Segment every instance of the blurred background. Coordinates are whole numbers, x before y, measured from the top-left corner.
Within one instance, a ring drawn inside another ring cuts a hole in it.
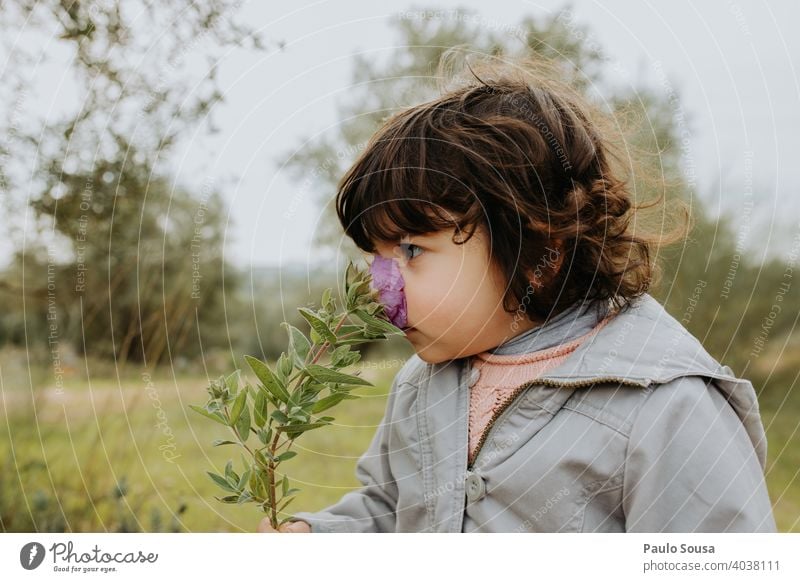
[[[792,1],[631,3],[622,1],[373,3],[319,1],[284,4],[225,0],[150,2],[138,0],[13,0],[0,2],[0,190],[3,206],[0,247],[0,527],[4,531],[254,531],[261,516],[250,506],[221,505],[206,470],[220,470],[232,453],[210,446],[225,430],[188,411],[188,404],[203,404],[209,380],[244,366],[244,353],[274,361],[288,344],[281,320],[307,330],[295,308],[318,303],[324,287],[338,288],[346,260],[361,256],[341,233],[332,205],[338,179],[387,115],[436,94],[435,64],[448,48],[493,55],[533,54],[563,60],[578,87],[625,123],[626,142],[645,161],[635,196],[678,198],[690,203],[696,222],[690,238],[658,255],[663,280],[651,293],[721,361],[754,382],[769,440],[768,485],[780,531],[800,531],[800,394],[795,388],[800,370],[800,283],[794,276],[800,253],[800,82],[800,37],[788,34],[800,11]],[[358,484],[353,469],[381,418],[389,383],[413,350],[403,339],[363,347],[362,374],[377,385],[336,408],[336,425],[304,435],[291,476],[302,492],[287,511],[321,509]]]

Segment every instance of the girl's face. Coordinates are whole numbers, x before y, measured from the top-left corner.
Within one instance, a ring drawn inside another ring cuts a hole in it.
[[[405,285],[408,326],[406,336],[421,359],[429,363],[437,363],[477,354],[493,348],[535,326],[521,310],[517,314],[504,311],[502,304],[506,283],[501,272],[489,259],[488,237],[481,227],[467,243],[458,245],[451,241],[456,229],[452,228],[425,235],[405,236],[399,244],[385,243],[376,246],[377,254],[385,258],[397,260]]]

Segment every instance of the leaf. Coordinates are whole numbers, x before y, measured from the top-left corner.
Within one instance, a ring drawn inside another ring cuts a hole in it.
[[[313,398],[313,395],[318,393],[322,390],[328,387],[327,385],[314,381],[313,378],[309,378],[309,382],[304,385],[303,390],[306,390]]]
[[[212,413],[201,407],[193,405],[189,405],[189,408],[200,414],[225,426],[229,426],[226,420],[220,415],[216,413]]]
[[[331,423],[325,422],[316,422],[314,423],[305,423],[290,425],[281,429],[291,438],[294,438],[300,434],[307,431],[315,429],[320,427],[329,425]]]
[[[212,399],[221,398],[227,389],[224,385],[220,385],[220,381],[210,381],[208,386],[207,391]]]
[[[251,356],[246,355],[245,359],[253,371],[264,386],[275,398],[285,403],[289,401],[289,395],[284,385],[279,380],[268,366],[263,362]]]
[[[259,390],[255,392],[253,410],[256,427],[262,428],[265,424],[268,418],[268,404],[266,394],[262,391]]]
[[[356,275],[356,271],[355,267],[352,262],[353,261],[348,261],[348,264],[345,270],[344,279],[344,287],[346,292],[349,290],[351,283],[354,279]]]
[[[370,279],[361,279],[357,282],[355,282],[348,292],[352,298],[351,301],[354,309],[360,304],[361,304],[374,298],[378,292],[370,287]]]
[[[349,288],[346,295],[346,303],[348,311],[352,311],[355,308],[358,288],[354,286]]]
[[[301,424],[291,425],[289,428],[294,431],[297,430],[301,430],[306,431],[314,429],[319,427],[326,426],[330,425],[330,422],[323,422],[303,423]]]
[[[237,442],[229,440],[217,439],[213,441],[212,446],[216,447],[219,446],[231,444],[238,444]]]
[[[255,473],[256,486],[255,490],[258,496],[262,498],[267,498],[268,494],[268,475],[265,469],[258,469]]]
[[[318,413],[328,409],[334,406],[343,400],[347,394],[343,393],[337,393],[325,397],[316,402],[314,406],[311,411],[313,413]]]
[[[281,462],[292,458],[297,455],[297,451],[286,451],[276,456],[276,461]]]
[[[231,394],[236,394],[238,390],[239,386],[240,374],[240,370],[237,369],[232,373],[225,378],[224,383],[228,388]]]
[[[374,386],[371,383],[359,377],[345,374],[337,371],[331,370],[323,366],[317,365],[309,365],[306,370],[314,379],[320,382],[329,383],[349,384],[367,386]]]
[[[372,341],[375,338],[365,337],[354,337],[341,340],[337,341],[338,345],[354,345],[361,344]]]
[[[284,424],[288,423],[290,419],[286,414],[279,410],[274,410],[270,416],[280,423]]]
[[[280,512],[281,511],[290,503],[295,499],[295,497],[291,497],[280,505],[278,506],[276,510]]]
[[[230,495],[221,498],[216,496],[214,497],[215,499],[224,503],[237,503],[238,500],[240,496],[238,495]]]
[[[302,368],[305,364],[305,361],[311,348],[310,340],[297,328],[285,322],[280,323],[287,331],[289,335],[290,345],[293,349],[293,352],[296,357],[295,362],[298,368]]]
[[[227,491],[236,492],[236,490],[226,479],[221,476],[211,472],[206,472],[212,479],[215,483]]]
[[[239,495],[237,503],[242,504],[253,500],[252,496],[249,492],[245,491]]]
[[[235,426],[237,430],[242,441],[245,442],[247,441],[250,433],[251,419],[248,407],[245,406]]]
[[[354,310],[354,315],[363,321],[366,325],[366,330],[371,333],[386,333],[391,335],[398,334],[404,334],[404,332],[388,321],[373,316],[361,309]]]
[[[289,477],[285,476],[281,479],[282,492],[282,496],[286,496],[286,491],[288,491],[289,485],[288,478]]]
[[[300,307],[298,310],[302,316],[306,319],[314,331],[325,340],[331,343],[336,343],[336,337],[325,322],[322,320],[310,309]]]
[[[259,385],[259,390],[263,392],[269,404],[274,407],[277,408],[283,403],[279,400],[270,392],[264,387]]]
[[[271,428],[262,428],[258,430],[258,437],[261,442],[265,445],[269,444],[272,438],[273,432]]]
[[[254,492],[259,497],[258,488],[258,476],[257,474],[260,468],[256,467],[255,470],[250,473],[249,477],[249,481],[248,483],[250,490]]]
[[[268,451],[256,450],[254,454],[257,463],[265,469],[269,467],[269,462],[267,456],[272,456]]]
[[[230,481],[238,481],[239,477],[238,476],[233,469],[233,463],[231,459],[226,463],[225,472],[225,477]]]
[[[285,352],[282,352],[277,362],[277,368],[283,378],[288,378],[291,373],[293,368],[293,364],[292,360],[287,356]]]
[[[342,363],[342,367],[347,367],[354,364],[360,360],[361,356],[360,352],[350,352]]]
[[[337,344],[341,342],[341,337],[353,333],[357,332],[361,330],[361,326],[357,325],[350,324],[346,324],[339,327],[338,335]]]
[[[342,345],[333,350],[330,355],[331,365],[338,368],[343,367],[345,362],[349,359],[350,348],[349,345]]]
[[[336,384],[335,387],[331,389],[331,393],[344,393],[349,395],[351,391],[359,387],[358,386],[352,385],[342,385]],[[349,397],[352,398],[360,398],[357,394]]]
[[[243,489],[245,484],[249,481],[251,470],[247,469],[241,476],[237,485],[237,489],[239,490]]]
[[[237,395],[232,408],[230,417],[232,425],[235,425],[239,419],[245,407],[247,392],[244,390]]]

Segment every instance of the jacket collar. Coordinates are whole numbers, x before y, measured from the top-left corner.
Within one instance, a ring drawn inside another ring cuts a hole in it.
[[[736,381],[729,368],[721,366],[705,349],[697,338],[692,335],[650,295],[645,293],[615,315],[605,326],[579,346],[562,364],[541,377],[558,382],[568,382],[578,380],[600,380],[606,378],[620,379],[643,387],[655,383],[664,383],[681,376],[700,375]]]
[[[579,300],[554,316],[550,317],[544,322],[508,340],[502,344],[486,352],[492,355],[517,355],[552,348],[568,342],[590,332],[610,311],[610,302],[603,300],[585,301]]]

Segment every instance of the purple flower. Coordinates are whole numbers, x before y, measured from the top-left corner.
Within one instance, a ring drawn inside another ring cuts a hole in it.
[[[372,287],[379,291],[379,298],[384,307],[384,312],[393,325],[402,329],[407,326],[407,308],[404,290],[404,281],[396,261],[392,259],[386,259],[376,254],[370,266],[370,273],[372,277]]]

